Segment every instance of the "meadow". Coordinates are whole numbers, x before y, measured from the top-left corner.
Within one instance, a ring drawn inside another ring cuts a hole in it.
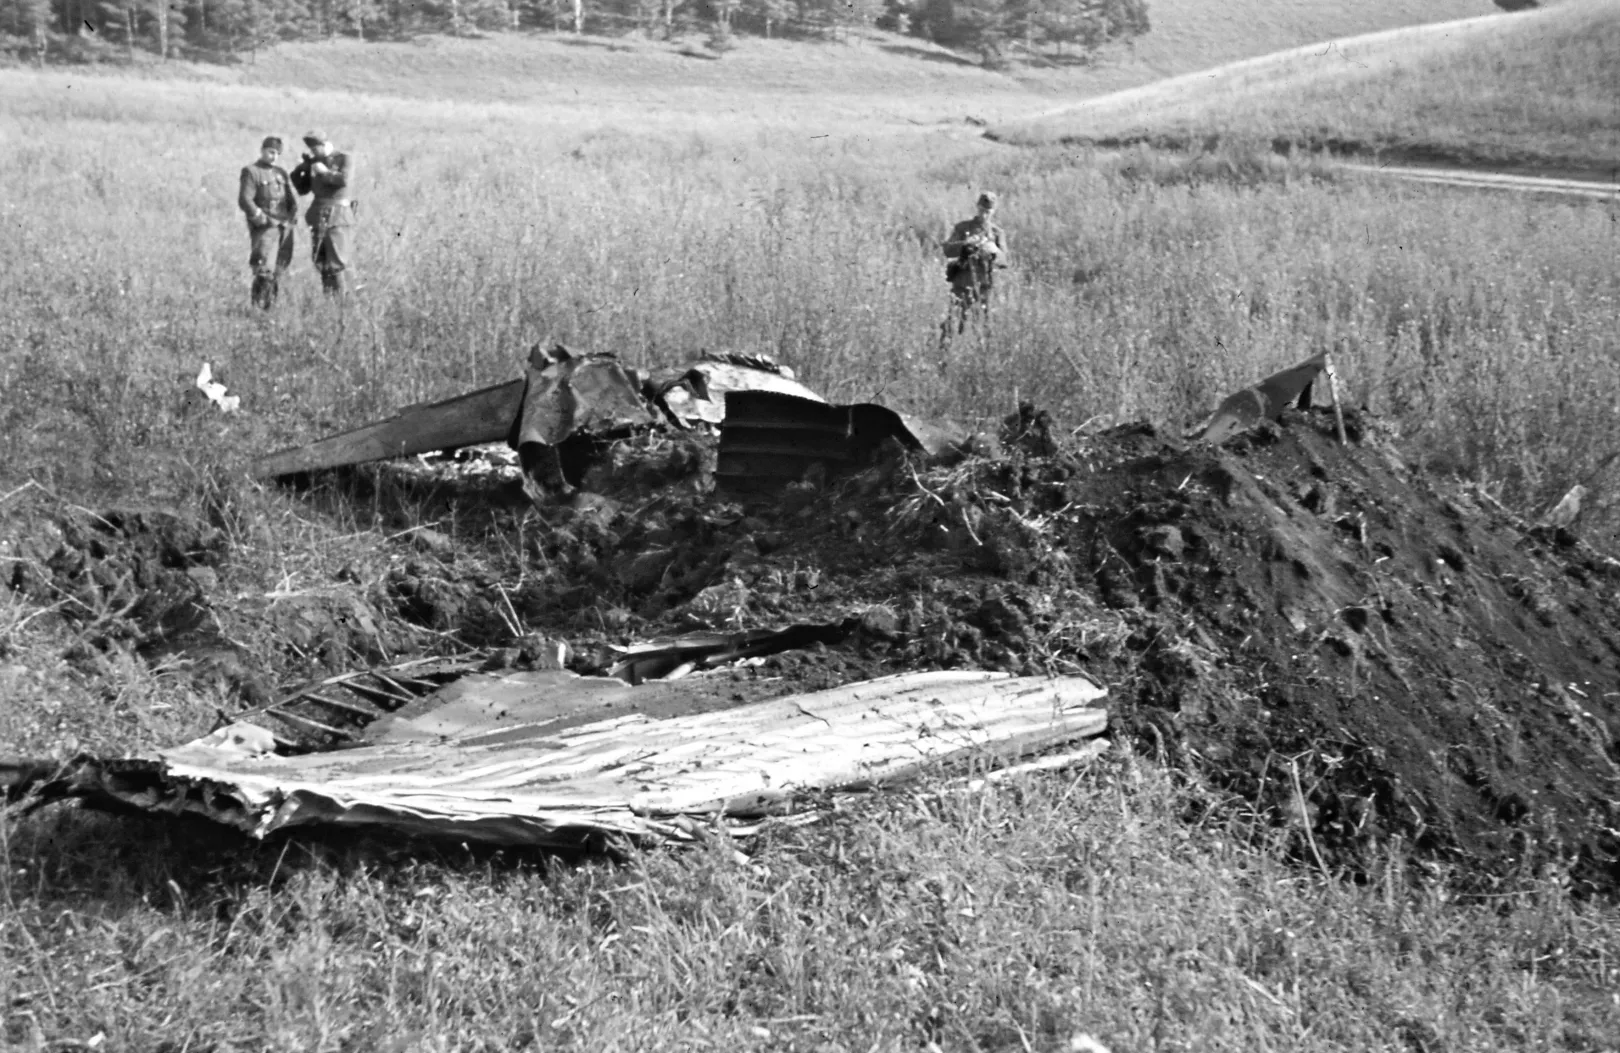
[[[404,84],[383,71],[398,59],[345,41],[264,57],[260,83],[185,74],[0,71],[0,517],[47,490],[54,502],[192,508],[227,491],[243,530],[229,589],[293,588],[386,556],[377,529],[240,480],[253,453],[514,376],[537,340],[617,353],[645,367],[710,350],[772,353],[829,397],[970,418],[1001,416],[1023,398],[1052,411],[1068,429],[1145,419],[1179,432],[1228,391],[1325,348],[1335,352],[1351,399],[1376,410],[1429,472],[1466,479],[1533,513],[1580,479],[1601,492],[1608,455],[1620,449],[1620,225],[1611,206],[1460,193],[1343,178],[1323,161],[1230,145],[1210,155],[1013,146],[984,141],[962,116],[999,117],[1051,106],[1051,86],[861,50],[818,55],[812,82],[771,83],[771,45],[681,74],[679,56],[530,41],[538,89],[476,98],[484,81],[442,56]],[[1577,901],[1556,869],[1528,872],[1493,898],[1454,902],[1443,873],[1419,881],[1391,845],[1388,866],[1361,885],[1298,869],[1236,803],[1145,761],[1117,758],[1078,778],[1036,777],[976,793],[945,782],[849,805],[836,823],[773,835],[744,856],[722,838],[692,852],[650,853],[615,864],[451,853],[400,857],[385,846],[259,845],[146,820],[0,815],[0,1041],[21,1050],[1142,1049],[1613,1049],[1620,1008],[1620,926],[1613,905]],[[88,680],[63,662],[63,630],[8,592],[0,599],[0,691],[8,746],[67,752],[153,745],[205,730],[217,699],[129,662]],[[301,245],[284,303],[268,317],[247,307],[246,243],[234,188],[261,135],[323,126],[360,159],[359,294],[343,305],[323,301]],[[937,241],[989,186],[1001,194],[1013,265],[1000,286],[992,325],[940,348],[936,328],[946,306]],[[183,391],[203,360],[244,400],[227,419],[187,409]],[[595,51],[651,70],[642,86],[627,85]],[[340,88],[320,91],[323,53]],[[429,47],[477,56],[467,41]]]
[[[1618,447],[1610,386],[1619,312],[1612,205],[1557,203],[1346,181],[1308,157],[1287,161],[1238,146],[1217,157],[998,148],[952,125],[891,112],[948,113],[979,92],[970,79],[955,98],[932,82],[910,98],[886,86],[883,109],[851,118],[840,95],[824,108],[812,96],[695,89],[632,120],[615,107],[439,102],[63,74],[0,73],[8,100],[1,174],[17,192],[4,207],[14,250],[0,264],[6,302],[3,429],[19,441],[4,475],[72,490],[79,479],[145,493],[172,475],[172,457],[216,464],[385,414],[397,406],[511,378],[532,342],[553,339],[654,367],[710,350],[771,352],[833,399],[879,399],[911,412],[973,416],[1031,395],[1073,426],[1148,419],[1176,430],[1209,411],[1226,391],[1325,348],[1337,350],[1352,399],[1384,414],[1440,465],[1527,509],[1556,497]],[[362,160],[362,296],[343,311],[319,301],[301,255],[287,308],[266,319],[245,308],[245,242],[232,204],[235,172],[263,130],[330,124]],[[937,241],[983,187],[999,189],[1016,263],[999,292],[992,330],[940,350],[935,339],[944,298]],[[206,451],[191,444],[178,396],[206,359],[250,410]]]

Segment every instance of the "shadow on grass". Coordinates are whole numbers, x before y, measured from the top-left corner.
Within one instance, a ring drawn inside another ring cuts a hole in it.
[[[1095,56],[1087,52],[1061,53],[1024,52],[1017,57],[1024,64],[1035,68],[1062,69],[1094,66],[1097,60]]]
[[[289,476],[280,485],[299,496],[313,510],[333,520],[352,523],[357,530],[374,530],[387,534],[428,526],[482,552],[493,535],[514,529],[516,521],[531,506],[520,482],[488,475],[412,474],[396,464],[381,463],[336,468]]]
[[[909,45],[885,43],[880,45],[881,50],[893,54],[956,67],[979,67],[981,63],[953,53],[943,53]]]
[[[624,848],[595,836],[572,848],[498,847],[450,840],[405,837],[382,828],[351,828],[280,832],[260,841],[228,826],[195,816],[165,817],[133,812],[124,814],[71,805],[55,805],[28,816],[0,819],[0,848],[11,877],[9,896],[13,902],[29,901],[40,907],[90,900],[110,906],[144,903],[171,910],[212,901],[222,910],[240,891],[264,887],[274,890],[299,873],[313,869],[345,875],[377,870],[498,873],[549,872],[553,866],[618,865],[627,858]]]
[[[567,46],[579,48],[591,48],[616,53],[623,53],[632,52],[636,49],[631,45],[615,41],[581,37],[561,33],[548,38],[556,42]]]

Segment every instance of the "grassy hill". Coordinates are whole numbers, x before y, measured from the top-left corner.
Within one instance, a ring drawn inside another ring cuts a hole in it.
[[[1050,96],[1077,99],[1325,39],[1488,13],[1489,0],[1370,0],[1349,6],[1324,0],[1240,0],[1215,6],[1201,0],[1153,0],[1151,33],[1127,47],[1110,49],[1088,64],[1038,61],[999,72],[984,69],[973,56],[960,55],[918,38],[873,31],[855,32],[833,42],[767,40],[739,36],[734,49],[719,57],[696,37],[670,42],[631,38],[509,33],[465,37],[427,36],[404,42],[363,42],[349,38],[284,44],[258,52],[237,65],[161,62],[143,53],[136,65],[71,71],[78,78],[95,75],[248,87],[305,92],[584,109],[595,115],[717,110],[746,116],[767,99],[766,112],[783,117],[776,101],[791,98],[811,113],[832,112],[848,118],[958,119],[965,114],[1004,120],[1051,107]]]
[[[1012,116],[1050,103],[1013,79],[920,41],[877,33],[840,43],[820,44],[744,38],[722,58],[711,53],[699,42],[517,33],[471,38],[428,36],[405,42],[363,42],[348,38],[278,45],[236,66],[144,59],[132,66],[0,70],[0,119],[29,112],[33,95],[61,101],[64,83],[130,85],[130,90],[151,98],[166,90],[177,109],[194,110],[271,93],[275,109],[348,106],[359,113],[385,99],[410,99],[415,116],[432,117],[436,107],[470,107],[504,116],[519,108],[532,115],[602,122],[670,115],[699,124],[758,117],[771,121],[829,117],[861,122],[958,119],[967,112]]]
[[[1611,0],[1577,0],[1541,10],[1382,32],[1295,49],[1090,100],[993,129],[996,138],[1022,144],[1147,142],[1178,146],[1220,139],[1287,140],[1300,144],[1474,162],[1537,163],[1603,169],[1620,163],[1620,19],[1620,5]]]
[[[633,38],[498,35],[476,40],[435,37],[398,45],[367,45],[351,40],[283,46],[261,55],[250,74],[280,83],[319,84],[331,89],[457,99],[548,102],[589,90],[595,103],[616,99],[675,106],[709,89],[750,96],[787,92],[818,100],[843,98],[869,110],[874,97],[914,98],[931,95],[998,113],[1027,94],[1090,95],[1336,37],[1486,14],[1495,10],[1488,0],[1372,0],[1348,5],[1328,0],[1242,0],[1216,5],[1203,0],[1152,0],[1152,32],[1128,47],[1111,49],[1090,65],[1019,65],[1001,74],[983,69],[975,60],[916,38],[872,31],[853,33],[837,43],[798,42],[739,37],[735,49],[718,58],[696,41],[667,43]]]
[[[1228,0],[1219,4],[1203,0],[1151,0],[1149,10],[1154,30],[1133,48],[1139,61],[1162,76],[1172,76],[1317,41],[1493,13],[1497,10],[1489,0],[1371,0],[1347,4],[1339,0],[1295,0],[1289,4],[1270,0]]]
[[[1063,91],[1077,85],[1084,94],[1106,93],[1330,39],[1489,14],[1497,10],[1489,0],[1366,0],[1354,3],[1314,0],[1280,3],[1275,0],[1229,0],[1217,4],[1206,0],[1150,0],[1151,32],[1082,74],[1048,82],[1053,91]],[[1025,80],[1043,81],[1039,71],[1030,71]]]

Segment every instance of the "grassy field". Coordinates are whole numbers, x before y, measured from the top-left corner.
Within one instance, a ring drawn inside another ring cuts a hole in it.
[[[1620,63],[1620,6],[1609,0],[1576,0],[1507,18],[1495,16],[1367,36],[1237,63],[1225,68],[1166,81],[997,126],[997,137],[1021,144],[1116,141],[1198,144],[1214,138],[1265,143],[1279,137],[1303,145],[1394,152],[1472,161],[1584,168],[1607,172],[1620,168]]]
[[[48,73],[5,73],[7,223],[18,250],[0,261],[0,288],[6,295],[3,429],[19,441],[4,474],[73,489],[84,482],[148,494],[174,480],[173,457],[211,465],[513,375],[530,342],[555,338],[655,366],[709,350],[773,352],[834,398],[880,398],[919,413],[974,414],[1032,392],[1073,423],[1147,418],[1177,427],[1211,408],[1225,391],[1324,347],[1338,347],[1353,395],[1421,437],[1433,458],[1527,508],[1555,497],[1620,444],[1606,401],[1617,330],[1616,228],[1602,204],[1570,205],[1338,182],[1329,170],[1240,152],[1192,161],[1147,153],[1089,159],[1064,150],[1018,151],[901,119],[849,121],[811,101],[785,112],[787,95],[756,92],[748,118],[724,110],[735,97],[715,90],[693,119],[667,109],[632,121],[584,108],[418,101]],[[362,159],[360,297],[345,311],[320,302],[301,257],[286,310],[264,319],[245,307],[245,239],[232,204],[235,172],[264,130],[292,131],[324,123]],[[1015,259],[990,332],[939,351],[934,335],[945,297],[936,242],[984,186],[1000,189]],[[178,409],[183,380],[208,359],[250,410],[202,450]],[[914,99],[890,91],[885,105],[943,104],[933,88]]]
[[[237,72],[195,68],[178,75],[0,71],[1,258],[0,513],[7,521],[46,487],[58,502],[189,507],[228,490],[242,533],[226,587],[298,588],[385,551],[377,532],[237,481],[246,457],[415,402],[514,377],[531,342],[557,339],[653,366],[708,350],[771,351],[832,398],[873,398],[920,413],[1001,414],[1031,396],[1070,426],[1149,418],[1176,429],[1255,376],[1331,347],[1353,394],[1405,432],[1412,457],[1534,511],[1619,449],[1620,226],[1605,208],[1344,182],[1319,164],[1233,149],[1204,157],[997,146],[960,121],[1049,109],[1052,87],[856,46],[801,59],[809,73],[767,77],[786,60],[769,46],[711,61],[631,44],[646,79],[616,85],[609,45],[505,41],[302,45]],[[261,847],[165,825],[58,814],[0,824],[0,1042],[28,1050],[915,1049],[1085,1050],[1088,1035],[1114,1049],[1613,1049],[1620,933],[1613,906],[1573,903],[1558,872],[1527,873],[1498,899],[1461,905],[1406,881],[1394,855],[1384,877],[1359,887],[1288,869],[1267,836],[1179,817],[1233,808],[1148,766],[1117,761],[1075,781],[1046,779],[970,795],[938,786],[853,807],[840,824],[773,838],[739,863],[729,846],[574,867],[497,858],[394,858],[380,848]],[[8,591],[0,595],[0,687],[9,747],[35,752],[138,748],[206,731],[215,701],[133,661],[89,680],[66,665],[60,627]],[[359,293],[343,307],[321,301],[302,244],[286,302],[269,318],[252,311],[234,176],[266,131],[292,136],[318,123],[361,159]],[[937,241],[983,187],[1000,189],[1013,258],[991,328],[938,348],[944,295]],[[244,401],[233,419],[185,411],[182,392],[204,359]],[[401,81],[378,72],[407,48],[422,58]]]
[[[1113,764],[1077,779],[1040,779],[980,794],[947,785],[853,805],[828,829],[777,836],[740,859],[724,840],[688,852],[644,854],[627,867],[551,865],[503,858],[392,858],[362,849],[252,847],[155,824],[69,818],[10,832],[0,886],[8,1042],[18,1049],[72,1048],[105,1035],[105,1049],[154,1050],[1032,1050],[1083,1053],[1161,1050],[1612,1049],[1620,939],[1611,908],[1571,902],[1552,874],[1526,881],[1536,889],[1469,906],[1404,882],[1399,866],[1364,888],[1284,868],[1267,842],[1187,824],[1178,817],[1211,801],[1146,767]]]

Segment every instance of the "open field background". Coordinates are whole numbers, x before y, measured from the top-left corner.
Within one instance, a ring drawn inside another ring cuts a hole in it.
[[[1143,418],[1178,426],[1208,410],[1225,390],[1324,346],[1337,348],[1356,399],[1391,415],[1441,467],[1479,480],[1526,509],[1552,499],[1620,446],[1604,401],[1616,323],[1615,226],[1603,204],[1574,205],[1342,182],[1310,161],[1287,163],[1237,147],[1216,158],[1014,150],[983,143],[949,120],[967,108],[1032,101],[980,72],[857,48],[814,52],[815,75],[760,82],[769,63],[698,62],[665,52],[632,55],[643,87],[618,89],[592,48],[573,95],[555,103],[446,101],[132,77],[0,72],[7,100],[1,173],[18,192],[3,207],[17,250],[0,265],[8,312],[5,429],[22,439],[9,473],[64,484],[90,476],[148,493],[175,456],[224,460],[508,376],[537,338],[616,350],[632,363],[661,364],[708,349],[773,352],[835,398],[880,398],[922,413],[975,414],[1033,392],[1072,423]],[[244,239],[232,203],[235,171],[265,129],[292,136],[311,123],[327,125],[362,158],[362,296],[344,313],[306,298],[311,275],[300,257],[290,309],[263,320],[242,307]],[[1000,189],[1018,266],[1006,280],[991,346],[962,340],[940,354],[933,334],[943,301],[936,239],[983,185]],[[1595,89],[1543,129],[1572,137],[1601,115],[1614,64],[1570,62],[1573,34],[1602,42],[1608,2],[1556,6],[1559,34],[1522,15],[1485,24],[1537,30],[1496,44],[1523,65],[1584,71]],[[206,453],[187,448],[189,425],[172,412],[180,379],[206,359],[244,396],[252,415]],[[407,71],[411,92],[457,80],[445,73],[473,42],[432,42],[433,68]],[[337,42],[326,55],[352,84],[375,82],[394,55],[362,63],[357,44]],[[676,81],[667,61],[744,72],[734,83]],[[493,67],[512,70],[522,41],[502,40]],[[320,52],[307,44],[291,57],[263,62],[311,63]],[[823,97],[805,89],[823,78],[846,88]]]
[[[1056,73],[1019,80],[862,46],[804,54],[750,41],[718,63],[654,48],[501,39],[364,47],[344,41],[267,53],[254,68],[118,74],[0,71],[0,218],[8,249],[0,255],[0,496],[34,479],[67,503],[228,507],[240,558],[223,573],[228,589],[298,588],[388,558],[379,527],[236,481],[248,455],[514,375],[532,341],[558,340],[656,366],[707,350],[772,352],[832,398],[870,398],[922,412],[991,417],[1030,397],[1071,427],[1146,418],[1177,429],[1256,376],[1331,347],[1353,394],[1403,432],[1411,458],[1534,512],[1581,479],[1605,497],[1620,394],[1620,228],[1612,208],[1343,181],[1319,163],[1230,147],[1204,156],[988,144],[961,117],[996,120],[1052,108]],[[484,858],[407,861],[308,847],[265,849],[154,824],[59,815],[0,821],[0,1040],[20,1048],[194,1049],[1075,1049],[1090,1034],[1116,1049],[1613,1049],[1620,942],[1613,907],[1573,902],[1557,870],[1530,872],[1497,899],[1463,905],[1406,883],[1395,849],[1385,878],[1359,888],[1290,870],[1264,834],[1180,821],[1231,804],[1124,761],[1091,775],[966,796],[921,794],[854,808],[847,824],[775,839],[739,865],[727,849],[573,869]],[[319,299],[302,240],[289,296],[270,318],[251,312],[235,175],[266,131],[291,136],[319,124],[361,159],[360,293],[342,309]],[[61,659],[71,642],[9,592],[0,601],[6,745],[60,751],[146,746],[203,731],[219,699],[132,661],[90,678]],[[1141,69],[1182,72],[1278,33],[1277,47],[1318,39],[1327,20],[1401,10],[1371,30],[1475,5],[1290,5],[1313,21],[1290,40],[1256,0],[1229,24],[1199,26],[1206,6],[1159,0]],[[937,348],[944,295],[937,240],[984,186],[1000,190],[1013,253],[992,329]],[[207,359],[245,405],[229,420],[183,410],[183,387]],[[1540,34],[1500,53],[1548,69],[1569,57],[1566,38]],[[1609,81],[1582,59],[1590,91],[1552,116],[1578,130]],[[1601,508],[1592,540],[1613,542]]]

